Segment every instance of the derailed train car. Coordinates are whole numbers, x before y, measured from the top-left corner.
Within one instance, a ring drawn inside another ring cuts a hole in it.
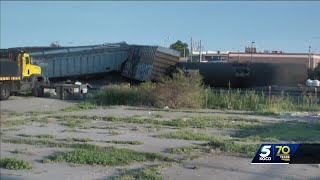
[[[125,43],[114,43],[116,44],[101,45],[86,47],[75,47],[63,48],[55,50],[51,50],[37,51],[29,53],[33,59],[42,69],[42,74],[46,76],[51,79],[60,78],[74,77],[78,77],[103,73],[115,71],[119,71],[121,67],[128,57],[129,46]]]
[[[129,52],[129,56],[123,69],[122,70],[122,76],[141,81],[148,81],[152,80],[155,81],[159,80],[161,76],[164,76],[168,74],[168,70],[175,66],[178,61],[179,61],[180,53],[177,51],[170,49],[158,46],[148,46],[132,45]]]
[[[122,76],[139,81],[147,81],[151,80],[156,81],[162,76],[167,75],[167,71],[170,67],[175,66],[179,59],[180,53],[174,50],[158,46],[127,45],[125,42],[111,44],[80,47],[71,47],[48,49],[49,48],[42,49],[38,48],[32,52],[30,54],[34,60],[42,69],[42,74],[43,74],[51,79],[61,78],[78,77],[98,74],[102,74],[115,71],[120,72]],[[28,51],[32,51],[31,47]]]
[[[304,64],[278,63],[258,63],[250,62],[246,63],[230,62],[212,62],[208,63],[198,62],[179,62],[176,66],[185,70],[198,70],[203,77],[205,83],[211,86],[216,87],[224,87],[241,88],[261,86],[277,85],[280,86],[296,86],[299,84],[304,84],[308,76],[307,69]]]

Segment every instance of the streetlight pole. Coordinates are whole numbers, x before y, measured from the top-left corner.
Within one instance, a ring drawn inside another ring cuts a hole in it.
[[[309,70],[311,67],[310,68],[311,63],[311,46],[309,46]]]
[[[192,36],[191,38],[191,42],[190,46],[191,50],[190,57],[190,62],[193,62],[193,45]]]
[[[253,49],[253,44],[256,42],[252,42],[251,45],[251,63],[252,61]]]

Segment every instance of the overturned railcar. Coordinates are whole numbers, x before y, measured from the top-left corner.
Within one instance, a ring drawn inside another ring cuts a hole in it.
[[[129,55],[124,67],[121,72],[122,76],[140,81],[151,81],[149,80],[158,81],[162,75],[163,76],[168,75],[168,70],[172,69],[176,64],[179,60],[180,54],[179,52],[174,50],[158,46],[149,46],[131,45],[130,48]]]
[[[212,62],[208,63],[200,62],[179,62],[176,66],[186,70],[198,70],[203,77],[205,83],[211,86],[216,87],[223,87],[242,88],[262,86],[278,85],[279,86],[296,86],[299,84],[304,84],[308,76],[307,67],[303,64],[279,63],[258,63],[250,62],[246,63],[230,62]]]
[[[167,75],[168,69],[169,69],[175,66],[179,59],[180,53],[174,50],[158,46],[129,45],[124,42],[120,43],[108,44],[91,46],[73,47],[49,48],[36,48],[34,51],[32,48],[26,49],[32,52],[29,53],[34,60],[42,69],[42,74],[52,79],[86,76],[90,75],[101,74],[114,71],[120,72],[122,76],[139,81],[147,81],[151,80],[155,81],[159,80],[161,76]]]

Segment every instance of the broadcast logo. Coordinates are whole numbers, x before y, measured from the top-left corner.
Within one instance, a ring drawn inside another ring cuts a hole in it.
[[[305,147],[305,150],[303,149],[297,153],[296,153],[298,149],[300,146],[300,144],[262,144],[258,150],[251,163],[252,164],[289,164],[293,162],[302,162],[303,159],[304,158],[300,158],[303,152],[305,157],[306,155],[304,154],[308,154],[307,152],[311,151],[313,147],[309,145],[303,145],[302,148]],[[296,159],[296,161],[292,161],[292,159]],[[299,158],[302,159],[302,160],[299,160]],[[308,147],[310,146],[311,148]]]
[[[289,163],[290,159],[290,147],[288,146],[275,146],[276,148],[277,150],[278,148],[276,156],[279,156],[282,161],[288,161]]]
[[[269,156],[271,153],[270,148],[271,150],[271,145],[264,145],[263,147],[262,145],[261,151],[259,159],[261,161],[270,161],[273,159]]]

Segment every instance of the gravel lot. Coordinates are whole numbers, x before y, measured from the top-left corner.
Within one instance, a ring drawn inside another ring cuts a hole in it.
[[[27,138],[18,136],[18,134],[26,134],[30,135],[41,134],[50,134],[55,136],[55,140],[60,141],[69,138],[88,138],[93,140],[87,143],[105,146],[112,146],[130,149],[141,152],[156,152],[175,159],[182,159],[184,155],[178,154],[171,154],[167,152],[168,148],[187,146],[195,146],[206,142],[203,141],[158,138],[154,135],[176,131],[174,127],[161,127],[151,126],[147,124],[137,124],[121,122],[115,122],[103,121],[99,119],[90,120],[84,125],[92,127],[82,129],[76,127],[77,131],[65,131],[72,128],[62,125],[59,118],[55,118],[52,116],[88,116],[103,117],[107,116],[118,117],[126,117],[139,116],[152,117],[159,116],[159,118],[164,120],[185,117],[193,117],[208,116],[229,118],[230,117],[240,117],[248,119],[257,119],[262,122],[305,121],[319,121],[318,113],[296,114],[292,115],[286,114],[276,117],[261,116],[246,112],[236,111],[202,110],[185,110],[165,111],[141,107],[141,108],[121,106],[88,110],[82,110],[70,112],[60,112],[58,111],[76,105],[80,101],[65,101],[48,98],[20,97],[13,97],[6,101],[1,101],[1,121],[9,121],[22,120],[28,118],[28,112],[42,112],[31,116],[41,119],[50,117],[47,122],[33,121],[8,127],[4,126],[1,127],[1,139],[16,139]],[[319,166],[311,165],[249,165],[252,159],[234,156],[219,154],[209,153],[192,160],[188,159],[180,161],[169,168],[164,169],[161,175],[164,179],[179,179],[183,180],[204,179],[320,179],[320,170]],[[43,159],[55,153],[70,151],[70,148],[47,147],[39,145],[13,144],[1,142],[1,157],[13,157],[31,162],[33,166],[33,170],[8,170],[1,167],[1,179],[76,179],[108,179],[120,175],[123,169],[135,169],[147,166],[156,162],[133,163],[129,165],[121,166],[104,166],[78,165],[67,163],[42,163]],[[201,129],[194,129],[191,131],[213,134],[232,134],[234,130],[209,128]],[[113,140],[130,141],[139,141],[144,143],[139,145],[119,144],[115,144],[104,142]],[[114,127],[109,129],[103,129],[98,127]],[[26,114],[24,115],[16,115],[17,112]],[[18,150],[24,153],[12,153]],[[113,134],[109,131],[117,131]]]

